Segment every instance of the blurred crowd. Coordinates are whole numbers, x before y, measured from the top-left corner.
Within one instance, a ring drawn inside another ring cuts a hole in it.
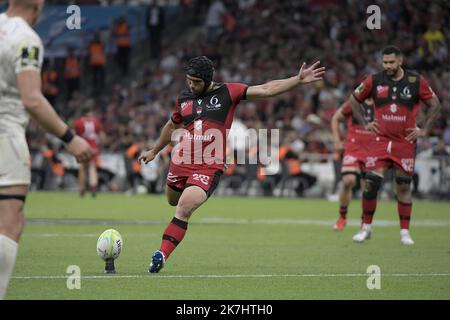
[[[336,0],[302,1],[242,0],[236,1],[216,0],[178,1],[180,21],[188,21],[188,28],[177,24],[178,18],[164,24],[164,16],[153,10],[161,10],[164,1],[140,1],[149,5],[146,26],[149,33],[148,40],[142,44],[131,44],[125,40],[121,43],[129,48],[120,50],[120,40],[126,38],[126,27],[120,27],[121,20],[111,27],[109,40],[117,42],[117,49],[113,56],[105,52],[95,65],[91,46],[96,43],[102,45],[102,39],[92,34],[92,41],[85,50],[75,52],[68,49],[68,56],[58,69],[50,61],[44,70],[44,88],[57,87],[46,92],[59,112],[70,122],[79,116],[83,105],[90,99],[95,100],[95,114],[102,123],[107,138],[101,148],[105,151],[123,153],[138,140],[148,144],[158,138],[161,129],[173,111],[175,98],[185,86],[184,64],[189,58],[204,54],[215,62],[215,81],[240,82],[255,84],[296,75],[302,62],[312,63],[318,60],[328,69],[324,81],[302,87],[276,98],[254,102],[241,102],[234,117],[239,128],[281,128],[281,145],[289,146],[301,162],[303,156],[309,154],[330,155],[333,151],[330,120],[335,111],[349,96],[354,88],[369,74],[382,70],[380,50],[389,43],[402,48],[405,56],[404,65],[423,74],[440,99],[443,107],[441,117],[434,127],[431,141],[418,143],[420,153],[440,146],[450,146],[450,37],[450,4],[446,1],[414,1]],[[368,5],[380,5],[382,15],[381,30],[369,30],[366,25]],[[33,123],[29,130],[31,148],[38,150],[47,139]],[[76,80],[70,77],[70,55],[81,62],[77,72],[72,72]],[[183,27],[169,38],[165,36],[170,28]],[[419,116],[419,123],[427,117],[425,107]],[[80,4],[93,1],[73,1]]]

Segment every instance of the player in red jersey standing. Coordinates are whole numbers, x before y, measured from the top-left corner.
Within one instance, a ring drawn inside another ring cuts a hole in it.
[[[230,129],[237,104],[242,100],[260,99],[273,97],[294,89],[299,85],[321,80],[326,68],[318,67],[319,61],[307,68],[303,64],[298,74],[289,78],[271,81],[261,85],[249,86],[239,83],[213,83],[213,76],[214,70],[212,61],[203,55],[189,60],[186,72],[186,79],[189,90],[184,91],[179,95],[176,105],[177,109],[163,129],[159,139],[154,147],[140,156],[139,160],[148,163],[171,141],[172,133],[178,128],[183,128],[181,141],[173,152],[167,180],[166,194],[170,205],[176,206],[175,215],[171,222],[164,231],[160,248],[152,256],[149,272],[154,273],[160,270],[171,253],[182,240],[186,232],[189,219],[193,212],[207,200],[217,186],[225,164],[227,130]]]
[[[339,193],[339,217],[333,228],[335,231],[342,231],[346,225],[346,217],[349,204],[352,198],[353,190],[356,184],[357,179],[361,178],[364,170],[364,165],[366,158],[370,151],[370,147],[375,138],[373,133],[365,130],[363,126],[353,117],[353,112],[349,102],[347,100],[336,112],[333,116],[331,122],[331,126],[334,142],[334,150],[340,154],[344,150],[341,172],[341,183]],[[361,104],[362,111],[367,122],[373,122],[373,103],[372,99],[368,99]],[[347,120],[347,134],[345,148],[342,141],[339,126],[339,122],[345,119]]]
[[[402,244],[407,245],[414,244],[409,232],[409,227],[412,209],[412,194],[410,186],[414,169],[417,137],[427,137],[440,111],[440,102],[424,78],[419,74],[402,68],[403,57],[401,51],[396,46],[388,46],[383,51],[383,65],[384,71],[367,77],[354,92],[350,98],[353,114],[366,129],[376,134],[375,142],[371,145],[370,152],[366,159],[365,185],[362,202],[363,216],[363,224],[361,230],[352,239],[358,243],[371,238],[371,223],[376,209],[377,197],[385,172],[392,165],[395,169],[395,176],[400,224],[400,239]],[[360,103],[369,97],[373,97],[375,108],[374,122],[367,122],[363,117],[360,107]],[[420,107],[420,100],[428,106],[427,118],[423,128],[419,128],[416,123],[416,117]]]
[[[84,108],[82,117],[75,120],[74,125],[76,133],[87,141],[93,151],[93,155],[90,161],[82,164],[80,163],[78,175],[80,196],[83,197],[86,190],[86,176],[88,176],[88,182],[92,197],[96,196],[98,184],[98,175],[97,168],[100,162],[100,152],[101,154],[100,142],[104,140],[104,135],[101,123],[95,116],[90,105]]]

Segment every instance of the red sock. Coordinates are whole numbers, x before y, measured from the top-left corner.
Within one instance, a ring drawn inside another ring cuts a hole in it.
[[[398,211],[400,222],[400,228],[403,229],[409,229],[410,220],[412,209],[412,203],[404,203],[400,201],[398,201]]]
[[[347,211],[347,206],[340,206],[339,211],[340,217],[344,219],[346,219]]]
[[[367,199],[364,195],[362,198],[363,218],[363,223],[366,224],[371,224],[372,222],[373,216],[375,212],[377,203],[377,199],[376,198],[372,199]]]
[[[163,239],[161,244],[160,249],[164,254],[166,261],[171,253],[182,240],[187,230],[188,223],[184,221],[178,219],[174,217],[171,222],[164,231],[162,239]]]

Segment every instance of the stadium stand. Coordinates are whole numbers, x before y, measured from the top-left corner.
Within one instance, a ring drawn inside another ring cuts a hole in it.
[[[337,107],[348,97],[351,91],[366,75],[379,69],[380,49],[390,42],[404,49],[406,66],[424,74],[440,99],[443,107],[442,113],[429,141],[419,141],[416,171],[419,177],[418,192],[447,198],[450,193],[449,185],[450,121],[450,55],[448,50],[450,43],[450,4],[446,1],[379,1],[383,14],[381,31],[354,27],[366,23],[366,8],[372,1],[331,0],[323,1],[272,1],[268,0],[212,1],[187,1],[161,1],[165,23],[161,33],[162,45],[159,58],[152,56],[145,22],[150,1],[137,1],[123,5],[124,1],[72,1],[81,5],[82,30],[70,31],[63,26],[68,13],[61,9],[60,1],[49,1],[42,19],[36,29],[46,42],[47,56],[61,76],[68,47],[74,47],[82,62],[81,90],[66,102],[66,87],[61,79],[61,89],[56,100],[56,109],[69,121],[77,117],[82,106],[93,94],[87,60],[87,47],[94,34],[100,32],[107,49],[106,84],[101,93],[94,96],[96,103],[96,112],[103,124],[108,139],[103,146],[102,161],[105,171],[112,173],[102,186],[103,191],[128,190],[123,154],[138,136],[148,141],[156,140],[161,128],[171,113],[176,95],[184,86],[183,64],[191,57],[201,54],[207,55],[214,61],[216,70],[215,80],[258,84],[270,79],[294,75],[302,61],[312,62],[318,60],[328,68],[324,81],[312,86],[307,86],[272,100],[241,103],[235,117],[244,128],[277,128],[282,130],[282,140],[289,135],[290,145],[301,161],[301,170],[318,180],[301,195],[312,196],[323,196],[333,193],[334,176],[330,120]],[[121,77],[119,67],[114,63],[115,45],[113,34],[113,22],[122,15],[130,25],[132,44],[129,76]],[[49,140],[32,122],[28,131],[30,146],[35,157]],[[224,22],[214,30],[214,37],[206,23],[212,14],[221,14]],[[282,190],[286,180],[282,179],[283,183],[271,188],[270,195],[299,196]],[[64,152],[60,155],[66,168],[76,171],[76,165]],[[238,189],[226,184],[216,192],[222,194],[239,193]],[[210,8],[218,1],[226,10],[215,12]],[[164,183],[161,179],[152,191],[161,192]],[[243,171],[242,176],[250,182],[255,178]],[[66,183],[66,189],[75,188],[76,184]],[[256,194],[263,194],[256,183]],[[167,161],[161,161],[161,166],[167,165]]]

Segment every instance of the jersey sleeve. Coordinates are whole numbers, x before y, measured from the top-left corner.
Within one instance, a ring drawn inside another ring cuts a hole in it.
[[[366,99],[372,95],[372,91],[373,81],[372,76],[370,75],[354,90],[353,95],[356,100],[361,103]]]
[[[420,100],[424,101],[428,100],[434,96],[435,94],[426,80],[423,76],[420,76],[420,80],[419,95]]]
[[[183,119],[183,118],[180,112],[176,111],[175,110],[172,114],[171,119],[173,123],[178,124],[182,123]]]
[[[14,66],[16,74],[26,70],[34,70],[40,72],[42,67],[44,54],[44,49],[41,41],[38,37],[28,36],[18,43],[18,45],[16,49],[16,53],[14,59]]]
[[[345,101],[347,102],[345,103],[341,110],[343,116],[348,117],[352,115],[353,114],[351,106],[349,101]]]
[[[181,124],[183,120],[183,117],[180,111],[179,104],[179,98],[177,98],[175,104],[175,110],[172,114],[171,117],[171,121],[176,124]]]
[[[226,83],[227,87],[234,105],[238,104],[241,100],[245,100],[248,87],[248,85],[241,83]]]

